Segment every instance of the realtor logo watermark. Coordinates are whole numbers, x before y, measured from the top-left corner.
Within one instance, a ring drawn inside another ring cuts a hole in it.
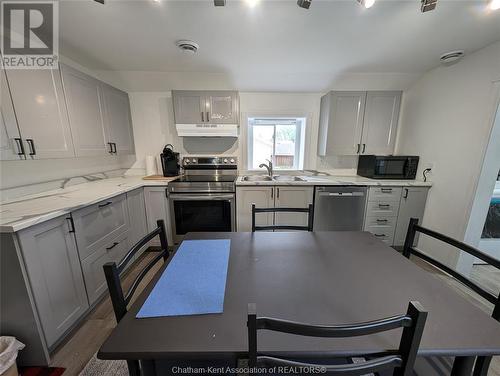
[[[9,69],[53,69],[58,67],[58,30],[58,1],[1,1],[1,8],[2,34],[1,43],[2,59],[4,68]]]

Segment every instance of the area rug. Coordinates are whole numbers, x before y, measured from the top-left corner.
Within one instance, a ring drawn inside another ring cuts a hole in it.
[[[59,376],[63,374],[65,370],[65,368],[53,367],[23,367],[19,369],[20,375],[21,376]]]
[[[104,375],[109,376],[129,376],[127,365],[126,361],[120,360],[102,360],[98,359],[95,353],[91,360],[87,364],[78,376],[100,376]]]

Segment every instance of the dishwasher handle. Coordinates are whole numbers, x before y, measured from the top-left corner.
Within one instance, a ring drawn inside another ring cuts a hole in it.
[[[330,197],[351,197],[355,196],[358,197],[362,197],[364,196],[364,192],[321,192],[323,193],[319,193],[319,196],[325,197],[329,196]]]

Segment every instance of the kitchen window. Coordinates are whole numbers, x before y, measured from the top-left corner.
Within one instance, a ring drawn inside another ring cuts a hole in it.
[[[248,170],[258,170],[261,163],[267,163],[266,159],[271,159],[275,170],[299,170],[303,169],[304,154],[304,138],[306,118],[272,118],[248,118]]]

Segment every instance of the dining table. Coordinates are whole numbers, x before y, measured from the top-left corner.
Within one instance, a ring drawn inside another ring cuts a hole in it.
[[[331,325],[364,322],[405,313],[410,300],[420,302],[428,314],[418,353],[418,357],[454,357],[452,375],[471,375],[475,357],[500,355],[500,324],[432,273],[420,267],[368,232],[356,231],[336,232],[213,232],[187,233],[185,240],[229,239],[230,247],[222,313],[142,318],[137,318],[137,314],[169,264],[165,263],[137,298],[124,317],[113,330],[98,352],[98,359],[140,360],[144,375],[160,375],[172,373],[172,363],[193,367],[202,364],[233,367],[248,354],[247,325],[247,308],[249,303],[255,303],[258,315],[312,324]],[[314,338],[267,331],[258,332],[258,351],[267,355],[313,359],[335,357],[353,357],[390,351],[398,348],[401,335],[401,329],[366,336],[346,338]]]

